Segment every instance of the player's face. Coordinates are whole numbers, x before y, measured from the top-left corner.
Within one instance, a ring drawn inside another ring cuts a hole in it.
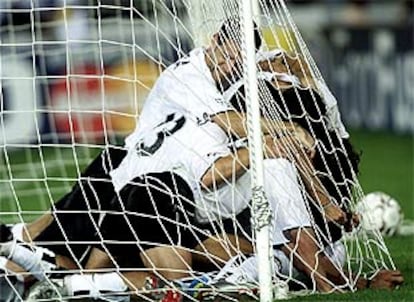
[[[227,40],[222,44],[216,46],[214,52],[215,60],[215,67],[213,72],[213,76],[219,88],[224,91],[225,90],[242,76],[242,63],[240,46],[235,42],[231,40]]]

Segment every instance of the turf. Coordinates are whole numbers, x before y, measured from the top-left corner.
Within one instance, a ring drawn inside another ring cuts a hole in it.
[[[361,170],[359,178],[360,182],[365,193],[376,191],[384,191],[397,199],[400,203],[406,218],[412,220],[414,220],[414,140],[412,135],[397,135],[389,133],[379,132],[352,131],[351,135],[354,145],[362,152],[361,163]]]

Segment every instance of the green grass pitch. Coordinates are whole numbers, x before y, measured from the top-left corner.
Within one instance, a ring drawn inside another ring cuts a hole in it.
[[[50,206],[53,201],[57,199],[68,191],[80,172],[99,151],[96,147],[78,145],[74,147],[68,145],[63,147],[48,146],[14,149],[7,148],[5,152],[0,152],[0,220],[4,222],[13,222],[22,219],[29,221],[39,215]],[[351,132],[352,140],[357,149],[362,150],[362,156],[360,180],[364,192],[383,191],[393,196],[400,202],[406,219],[414,220],[414,141],[412,136],[406,135],[399,135],[381,132],[369,132],[357,130]],[[414,301],[414,235],[409,236],[398,236],[385,239],[388,245],[396,265],[402,272],[405,278],[405,284],[398,290],[393,292],[369,290],[351,294],[318,295],[296,298],[291,301]],[[75,169],[77,163],[81,169]]]

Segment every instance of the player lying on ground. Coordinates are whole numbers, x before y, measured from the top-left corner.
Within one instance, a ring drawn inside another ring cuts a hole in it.
[[[126,148],[131,150],[132,157],[137,152],[145,151],[155,152],[159,146],[163,143],[164,139],[178,129],[182,120],[182,114],[189,108],[196,112],[190,118],[198,119],[201,123],[210,110],[214,113],[221,110],[220,103],[222,96],[220,89],[230,86],[233,77],[237,77],[239,50],[232,38],[234,32],[238,27],[238,23],[233,20],[224,23],[219,32],[215,34],[210,47],[196,49],[187,57],[174,64],[162,74],[146,102],[146,105],[140,117],[136,131],[126,139]],[[45,242],[39,232],[46,228],[46,237],[55,238],[48,240],[66,241],[82,241],[91,242],[96,241],[96,233],[101,209],[106,211],[107,201],[112,199],[114,192],[112,185],[104,186],[109,181],[108,170],[104,172],[103,188],[93,188],[88,180],[80,181],[73,191],[58,204],[52,215],[46,215],[30,226],[29,234],[24,233],[24,239],[29,241],[38,238]],[[76,215],[67,213],[66,200],[77,200],[69,203],[74,206],[77,202],[82,203],[75,206],[76,210],[93,210],[82,215],[85,219],[87,226],[82,225],[74,230],[61,229],[59,225],[61,219],[69,221]],[[142,142],[138,145],[141,139],[140,135],[146,131],[172,125],[170,133],[160,131],[155,144],[149,146]],[[69,244],[69,252],[63,244],[64,251],[58,254],[73,256],[75,263],[83,264],[85,247]],[[117,176],[117,190],[121,189],[127,182],[140,175],[143,171],[133,171],[130,178],[125,181],[125,175]],[[169,167],[144,167],[148,172],[167,171]],[[260,37],[256,33],[257,47],[260,47]],[[209,110],[210,103],[216,107]],[[66,213],[57,214],[62,209]],[[137,146],[142,151],[136,151]],[[177,150],[174,154],[181,154]],[[54,221],[57,216],[59,220]],[[50,227],[47,226],[53,221]],[[81,230],[86,230],[82,234]],[[89,200],[93,201],[90,205]]]
[[[235,61],[234,60],[235,53],[230,50],[234,50],[235,46],[225,41],[221,41],[219,45],[222,47],[211,48],[206,51],[206,53],[202,52],[196,53],[194,54],[193,59],[187,60],[183,60],[173,66],[169,71],[170,75],[175,70],[181,70],[184,66],[188,66],[193,64],[197,65],[197,62],[193,62],[190,60],[197,60],[201,57],[205,58],[205,63],[207,63],[208,71],[212,73],[214,79],[226,79],[226,74],[224,75],[217,71],[215,67],[221,59],[225,67],[230,69],[228,63],[229,55],[233,56],[231,61]],[[130,140],[130,146],[133,150],[137,146],[139,146],[141,151],[155,151],[153,150],[165,141],[165,137],[172,135],[176,131],[182,120],[180,116],[176,116],[172,115],[171,111],[166,110],[167,114],[164,113],[156,118],[154,115],[156,111],[147,110],[142,113],[151,112],[152,114],[147,115],[147,119],[153,119],[146,126],[145,122],[145,118],[140,119],[143,121],[140,126],[147,130],[153,126],[155,120],[155,126],[160,122],[173,123],[173,127],[167,132],[159,132],[157,137],[161,139],[154,142],[157,144],[145,145],[146,144],[136,145],[137,141],[133,141],[134,137],[133,135]],[[187,98],[194,100],[199,100],[200,96],[195,96],[193,91],[193,95],[188,96],[188,92],[189,84],[183,84],[182,82],[181,88],[187,89],[187,91],[180,91],[177,94],[177,98],[186,99],[185,96],[187,92]],[[208,120],[205,120],[205,113],[207,113],[207,118],[209,112],[199,112],[194,116],[200,119],[197,119],[201,125],[204,122],[208,122]],[[216,85],[222,87],[226,86],[224,82],[218,81],[216,80]],[[176,74],[173,82],[177,87],[177,78],[180,79],[180,74]],[[186,102],[182,107],[184,110],[182,111],[187,111],[189,106]],[[232,128],[225,127],[226,130],[231,129],[231,131],[235,131],[234,124]],[[200,89],[200,92],[205,93],[205,89]],[[169,89],[173,86],[163,85]],[[209,95],[210,99],[212,99],[216,102],[216,100]],[[162,95],[161,100],[162,100],[166,97]],[[138,143],[140,138],[141,139],[138,135]],[[201,68],[202,71],[206,68]],[[219,97],[219,94],[214,94]],[[245,130],[244,126],[242,130]],[[217,114],[215,117],[219,116]],[[201,62],[204,62],[202,59]],[[211,62],[214,61],[214,64]],[[127,143],[128,146],[128,140]]]
[[[160,270],[162,275],[168,279],[177,279],[191,271],[191,259],[186,256],[186,251],[197,250],[210,254],[210,258],[222,262],[230,258],[234,252],[230,254],[219,250],[223,244],[209,237],[200,224],[194,220],[193,197],[188,185],[180,176],[171,172],[161,173],[150,173],[135,179],[119,192],[121,203],[115,194],[110,202],[107,195],[100,202],[103,208],[112,211],[107,213],[98,229],[90,234],[85,233],[87,228],[75,233],[76,228],[72,230],[73,238],[86,244],[95,243],[95,247],[84,269],[108,267],[116,263],[118,267],[132,270],[150,268],[150,271]],[[127,286],[134,291],[140,291],[148,272],[141,271],[125,272],[120,277],[117,273],[88,275],[76,275],[65,279],[65,286],[70,289],[69,295],[87,291],[97,294],[97,288],[102,291],[125,292]],[[3,255],[9,256],[40,279],[46,278],[48,271],[44,272],[45,263],[39,263],[40,253],[35,255],[39,257],[31,257],[30,249],[16,245],[12,239],[1,245]],[[86,226],[95,223],[88,215],[81,215],[72,221],[55,219],[44,231],[38,234],[44,241],[54,242],[53,245],[45,245],[50,249],[58,252],[61,246],[55,244],[57,239],[55,231],[60,227],[66,229],[73,225]],[[186,132],[196,134],[200,126],[188,120],[175,134],[174,138],[181,143],[187,138]],[[73,195],[69,194],[70,198],[63,199],[67,210],[78,212],[86,207],[76,208],[81,202],[90,202],[81,195]],[[66,256],[66,263],[59,262],[62,267],[81,270],[81,265],[75,265],[81,260],[73,259],[71,264]],[[238,238],[237,252],[250,253],[251,249],[250,245],[243,246],[243,238]],[[153,158],[158,162],[169,148],[160,148],[160,152]],[[172,255],[168,257],[167,246],[175,246],[171,250]],[[99,168],[102,164],[98,156],[95,163]],[[184,154],[183,158],[189,160],[191,152]],[[174,267],[174,260],[178,260],[179,267]],[[91,236],[101,235],[101,241]],[[200,147],[207,141],[200,139]],[[156,262],[159,254],[163,261]],[[212,251],[205,250],[215,244]],[[34,231],[29,224],[28,229],[33,233]],[[122,245],[113,244],[118,240]],[[103,201],[110,203],[104,207]],[[164,249],[159,253],[159,245]],[[92,169],[87,169],[89,176]],[[55,259],[62,259],[61,254]],[[81,241],[86,237],[89,241]],[[1,237],[7,237],[4,232]],[[161,224],[160,217],[164,220]],[[164,147],[168,146],[167,141]]]
[[[143,272],[124,272],[122,277],[118,273],[74,275],[65,279],[65,286],[70,289],[69,296],[74,295],[78,292],[88,291],[98,296],[99,292],[125,292],[128,286],[134,291],[141,291],[146,277],[156,269],[163,270],[160,275],[170,279],[176,279],[186,274],[173,265],[180,261],[179,265],[185,264],[184,268],[187,272],[191,270],[191,259],[179,257],[180,250],[185,247],[190,250],[202,240],[189,233],[187,229],[194,226],[193,232],[200,232],[195,224],[187,221],[188,227],[177,228],[177,214],[186,215],[192,210],[183,210],[184,205],[190,208],[191,204],[183,205],[192,200],[192,194],[187,185],[179,176],[169,172],[149,174],[135,181],[134,185],[128,186],[121,191],[121,198],[127,195],[122,210],[116,199],[111,200],[115,204],[105,207],[113,212],[118,211],[118,215],[109,215],[104,221],[98,232],[88,233],[86,228],[81,233],[71,232],[77,240],[85,245],[99,242],[102,246],[95,247],[85,266],[78,266],[75,259],[57,254],[55,259],[46,255],[53,256],[47,250],[37,249],[32,253],[30,248],[18,245],[6,233],[8,229],[3,227],[1,234],[7,243],[1,244],[1,253],[11,258],[40,279],[45,279],[55,266],[58,270],[65,268],[78,270],[111,267],[115,264],[119,267],[132,270],[141,269]],[[60,233],[50,232],[59,228],[76,230],[77,227],[88,226],[94,222],[89,219],[88,215],[80,215],[76,218],[72,214],[72,221],[55,219],[44,232],[39,233],[45,246],[58,254],[64,244],[56,244]],[[65,209],[80,213],[84,208],[76,208],[80,204],[79,199],[67,198],[65,202]],[[170,240],[177,240],[179,235],[183,243],[174,247],[175,254],[168,257],[165,246],[172,244]],[[89,237],[100,233],[104,240],[124,241],[121,246],[100,241]],[[165,219],[161,226],[159,220],[155,217],[159,215]],[[200,233],[200,237],[204,239],[208,237],[206,232]],[[204,243],[203,247],[209,246],[216,241],[210,239],[210,244]],[[164,247],[158,259],[159,250],[158,246]],[[128,210],[132,215],[121,215]],[[103,252],[108,252],[108,257],[102,257]],[[132,214],[145,214],[146,216],[135,216]],[[27,230],[34,231],[29,225]],[[246,252],[251,251],[249,244]],[[86,202],[81,196],[75,196]],[[127,226],[126,220],[132,224]],[[45,243],[53,241],[53,245]],[[110,262],[101,262],[108,259]],[[168,220],[175,222],[170,224]],[[190,240],[192,246],[188,246]],[[140,242],[147,242],[149,245]],[[223,257],[228,257],[225,253]]]
[[[319,142],[316,154],[312,161],[316,170],[310,175],[324,176],[328,169],[330,176],[328,180],[321,179],[324,184],[321,188],[327,187],[332,193],[329,197],[334,199],[334,202],[340,204],[344,209],[348,209],[348,203],[351,199],[349,186],[354,176],[351,171],[357,171],[358,156],[353,153],[353,149],[347,138],[337,140],[337,134],[334,130],[328,131],[324,125],[328,122],[324,105],[321,99],[315,91],[311,92],[307,89],[300,88],[295,91],[292,83],[286,82],[279,84],[277,79],[273,79],[271,83],[264,83],[271,95],[274,103],[270,100],[266,105],[270,107],[274,105],[273,111],[278,112],[283,119],[291,118],[315,135]],[[319,265],[325,268],[327,278],[331,284],[343,288],[347,284],[342,271],[342,266],[335,265],[324,252],[321,256]],[[343,231],[334,224],[327,227],[319,220],[312,226],[319,232],[325,233],[322,240],[317,243],[322,247],[326,246],[331,247],[341,236]],[[393,271],[381,270],[374,278],[374,287],[381,287],[392,288],[402,283],[403,279],[399,271]],[[313,169],[306,158],[297,157],[290,160],[295,162],[303,179],[309,177],[305,175],[303,169]],[[232,99],[234,106],[244,112],[244,94],[242,86]],[[359,277],[356,285],[359,289],[371,284],[366,279]],[[288,262],[285,254],[275,249],[275,256]],[[315,207],[313,212],[314,218],[317,214],[321,215],[320,207]],[[241,276],[237,274],[228,280],[236,280]],[[283,96],[278,93],[283,84]],[[354,219],[348,222],[358,223],[358,219]],[[262,108],[264,112],[270,108]],[[343,152],[338,150],[346,150],[347,154]],[[333,148],[328,146],[335,144]],[[325,195],[328,191],[322,191]],[[309,117],[308,122],[304,119]],[[340,153],[338,157],[335,153]],[[350,212],[348,217],[352,217]],[[247,263],[253,260],[249,259]]]
[[[225,41],[228,34],[223,37],[217,36],[215,38],[216,42],[213,47],[207,49],[205,53],[195,53],[193,60],[198,60],[201,54],[205,58],[201,62],[205,63],[208,68],[209,72],[211,72],[213,77],[216,81],[215,86],[222,88],[228,85],[229,81],[229,74],[233,73],[233,66],[237,66],[237,58],[238,54],[237,47],[233,45],[232,41]],[[64,231],[64,236],[60,235],[60,237],[69,237],[71,239],[75,241],[82,240],[82,239],[87,242],[99,242],[99,240],[96,240],[97,224],[96,215],[92,215],[94,219],[90,221],[88,219],[90,214],[87,214],[86,221],[89,221],[87,229],[91,232],[80,232],[81,237],[72,236],[65,234],[69,232]],[[86,268],[101,267],[103,262],[108,260],[101,256],[101,254],[99,250],[94,249],[94,251],[91,255],[87,264],[86,263]],[[169,123],[174,123],[172,130],[167,134],[170,135],[175,131],[177,131],[177,127],[180,123],[181,117],[179,118],[168,120],[169,117],[171,117],[171,113],[166,110],[168,114],[161,116],[161,119]],[[60,232],[60,219],[55,222],[52,226],[48,227],[48,229],[53,231],[45,233],[50,235],[40,234],[46,237],[53,238],[51,240],[55,241],[57,237],[53,234]],[[191,60],[183,60],[173,66],[171,69],[176,71],[177,75],[184,76],[178,73],[179,69],[186,65],[192,64]],[[107,210],[108,208],[103,201],[102,198],[98,198],[99,204],[95,207],[97,212],[92,214],[99,214],[99,210]],[[109,188],[103,188],[110,191],[103,197],[107,200],[112,200],[113,189],[109,185]],[[236,129],[242,129],[242,131],[245,131],[245,127],[235,126],[233,122],[231,130],[237,132]],[[144,112],[141,118],[141,126],[145,127],[145,116],[149,116]],[[80,186],[74,191],[83,193],[84,190],[88,190],[88,188],[85,189],[82,185],[78,185]],[[74,259],[74,263],[80,263],[78,256],[80,257],[81,252],[76,252],[76,259]],[[82,206],[82,210],[87,209],[91,206],[88,204]],[[145,151],[149,151],[148,150],[145,145],[141,145],[140,148]],[[156,145],[151,145],[150,151],[153,152]],[[198,100],[198,96],[190,95],[192,96],[187,96]],[[135,137],[133,136],[128,140],[127,138],[127,147],[129,142]],[[150,115],[148,118],[155,120],[153,115]],[[158,266],[163,267],[162,263],[156,265],[152,264],[154,266]],[[169,253],[165,251],[159,254],[165,256],[165,253]],[[188,85],[181,85],[188,90]],[[92,194],[99,190],[92,189]],[[163,83],[164,89],[169,86]],[[181,100],[185,94],[180,94]],[[202,112],[202,119],[206,115]],[[161,259],[172,259],[170,258],[162,257]],[[215,66],[220,66],[220,69],[216,69]],[[104,183],[109,181],[106,177]],[[153,260],[149,262],[155,263],[157,262]],[[212,94],[213,96],[217,94],[216,92]],[[219,112],[221,108],[215,110]],[[230,56],[231,58],[230,62],[228,61]],[[49,220],[46,219],[46,222],[49,223]],[[90,200],[89,196],[86,201]],[[187,75],[185,71],[183,75]],[[82,226],[81,230],[85,230]],[[36,235],[32,237],[38,238]],[[69,254],[73,253],[69,250]],[[184,258],[188,258],[188,254]],[[79,268],[79,264],[75,266]],[[74,268],[73,264],[70,268]],[[174,79],[175,84],[177,79]],[[168,109],[168,106],[163,107]],[[73,196],[71,194],[70,200]],[[67,250],[66,253],[61,254],[68,254]],[[172,99],[173,96],[169,95]],[[163,248],[156,248],[159,249],[165,249]],[[207,87],[209,83],[206,83]],[[81,222],[79,225],[83,225]],[[85,234],[89,234],[86,237]],[[93,205],[91,208],[94,209]],[[162,79],[160,82],[162,83]],[[187,110],[187,106],[185,109]],[[62,242],[64,241],[62,238]]]
[[[41,242],[50,240],[63,242],[66,243],[56,247],[57,259],[57,265],[62,267],[67,266],[65,256],[75,256],[74,262],[85,265],[85,252],[88,248],[89,243],[86,246],[78,244],[72,244],[71,242],[90,242],[97,241],[96,234],[99,216],[101,215],[100,210],[108,210],[108,201],[112,200],[113,190],[112,185],[108,184],[110,180],[108,173],[113,167],[117,167],[124,156],[124,150],[110,149],[98,156],[86,170],[72,190],[52,208],[52,213],[44,215],[38,220],[30,224],[22,231],[22,225],[19,225],[14,228],[18,238],[26,242],[29,242],[34,239]],[[210,62],[209,66],[215,66],[211,63],[213,58],[217,61],[216,65],[222,66],[225,65],[222,61],[227,54],[218,48],[211,47],[215,50],[207,50],[206,61]],[[215,75],[218,79],[222,74],[220,73]],[[71,227],[68,227],[72,221],[75,221]],[[92,267],[95,265],[86,265],[86,268]],[[80,212],[70,212],[71,210]],[[57,217],[57,222],[53,220]],[[88,212],[89,208],[93,211]],[[216,81],[222,85],[222,82]]]
[[[207,108],[212,104],[216,105],[214,112],[221,111],[220,103],[216,100],[222,98],[220,90],[230,84],[233,73],[237,70],[236,65],[239,54],[238,47],[235,47],[235,42],[231,39],[234,21],[223,25],[219,33],[214,36],[211,47],[204,49],[196,49],[187,57],[173,65],[166,71],[161,76],[149,97],[140,118],[136,132],[126,139],[126,146],[130,151],[131,157],[143,152],[154,153],[164,142],[165,138],[171,135],[180,128],[185,120],[182,115],[190,108],[197,112],[190,118],[202,120],[211,109]],[[87,228],[79,227],[83,231],[72,235],[73,230],[60,230],[60,218],[53,221],[49,228],[48,224],[52,221],[48,215],[37,221],[29,240],[40,238],[44,241],[62,239],[62,244],[66,238],[74,241],[99,242],[96,238],[99,224],[97,219],[102,211],[107,210],[105,202],[112,200],[114,193],[112,185],[108,185],[108,192],[101,197],[95,207],[89,204],[89,198],[94,199],[95,189],[91,190],[92,196],[82,196],[85,190],[90,191],[81,184],[74,190],[77,194],[72,194],[61,203],[66,204],[66,200],[77,199],[82,203],[80,210],[93,210],[79,218],[87,221]],[[116,187],[118,192],[136,177],[151,172],[167,171],[169,167],[156,165],[151,167],[143,166],[146,171],[134,171],[121,175],[117,174]],[[79,269],[83,265],[85,247],[81,247],[79,252],[71,252],[75,247],[69,246],[69,251],[64,251],[60,254],[67,255],[76,263],[75,267],[65,264],[68,267]],[[102,262],[108,261],[95,248],[89,258],[86,268],[100,267]],[[146,141],[142,141],[140,135],[150,129],[156,131],[157,139],[154,144],[146,145]],[[159,261],[177,259],[175,249],[171,251],[173,257],[165,257],[169,251],[169,247],[158,247],[157,250],[163,250],[163,257],[159,257]],[[188,254],[183,250],[181,257],[189,259]],[[46,233],[38,232],[48,225]],[[178,148],[174,153],[178,155],[182,153]],[[184,102],[181,106],[176,106],[176,102]],[[167,265],[160,262],[159,267],[164,267]],[[151,259],[152,266],[158,262]],[[167,127],[170,132],[165,132],[163,127]],[[186,264],[179,261],[185,270]],[[71,209],[63,206],[62,211]],[[64,212],[61,216],[71,217]],[[194,102],[190,107],[186,102]],[[134,175],[127,179],[125,175]],[[130,165],[133,170],[136,165]],[[107,175],[104,182],[108,182]],[[200,88],[194,92],[195,87]],[[128,166],[130,161],[125,161]],[[79,209],[76,205],[75,212]],[[189,132],[190,138],[193,133]],[[60,202],[58,208],[60,211]]]
[[[100,267],[102,266],[102,262],[100,261],[105,258],[101,258],[100,252],[95,249],[95,253],[92,253],[93,258],[92,256],[92,261],[93,265],[87,264],[86,268]],[[181,116],[180,118],[168,120],[169,125],[174,131],[170,131],[169,133],[170,137],[175,130],[176,131],[180,130],[182,129],[177,129],[177,125],[180,125],[181,121],[183,121]],[[95,220],[92,221],[88,223],[93,225],[92,226],[91,230],[93,230],[92,234],[91,235],[95,236],[96,234],[96,226],[97,224]],[[57,221],[54,223],[58,224],[51,227],[49,229],[59,230],[59,222]],[[103,210],[106,210],[111,207],[100,204],[100,205],[100,209],[98,206],[98,211],[99,209]],[[114,193],[108,192],[109,193],[105,195],[106,200],[111,199],[107,197],[112,195]],[[148,149],[144,146],[140,145],[142,150],[146,150]],[[90,237],[90,238],[87,242],[93,241],[95,237]],[[57,239],[53,236],[49,240],[53,241]],[[156,265],[156,267],[163,267],[162,264],[158,264],[160,265]],[[193,135],[194,135],[194,131],[187,131]],[[106,177],[105,178],[106,181],[103,183],[108,183],[108,181]],[[170,258],[163,257],[162,259],[169,259],[170,262]],[[120,282],[112,282],[115,284],[120,284]],[[99,254],[99,258],[96,257],[95,258],[96,254]],[[168,145],[164,142],[163,146],[167,146]],[[82,187],[80,190],[74,190],[77,192],[81,191]],[[122,232],[122,234],[126,234],[129,232]],[[188,265],[188,263],[181,263],[179,264],[183,264]],[[188,159],[188,157],[184,155],[184,158]],[[161,253],[161,255],[165,256],[165,253]],[[98,262],[101,262],[98,266],[96,263]],[[270,146],[270,150],[274,147]],[[102,203],[104,201],[100,200],[100,203]],[[89,218],[88,214],[85,218]],[[133,202],[128,204],[133,205]],[[85,209],[85,206],[83,206],[82,209]],[[168,212],[173,214],[173,211]],[[168,263],[169,266],[171,266],[171,263]],[[84,236],[83,232],[80,234]],[[101,242],[98,240],[96,240],[96,242]],[[74,198],[69,198],[69,200],[73,199]],[[163,126],[167,126],[164,123]],[[76,211],[78,209],[72,209]],[[79,238],[80,241],[83,238]],[[136,238],[134,238],[134,241],[136,241]],[[116,277],[113,275],[112,273],[112,277]],[[83,283],[81,282],[77,282],[81,284]],[[132,283],[136,284],[138,283],[134,282]],[[138,211],[135,209],[136,212],[140,212]],[[86,203],[87,201],[89,199],[86,199]],[[271,140],[268,142],[272,142]],[[136,166],[140,167],[140,165]],[[131,188],[131,190],[135,190],[133,189]],[[95,260],[99,259],[99,261]],[[86,284],[88,283],[84,283],[82,284]],[[154,266],[153,262],[152,265]],[[133,153],[136,154],[136,152]],[[111,190],[113,190],[112,187]],[[88,208],[87,205],[86,208]],[[117,234],[114,235],[117,236]],[[113,236],[112,239],[114,239]],[[208,125],[211,126],[213,125]],[[127,257],[130,258],[132,257]],[[79,269],[79,264],[78,267]]]
[[[99,274],[101,275],[95,275],[95,281],[93,282],[96,282],[92,288],[96,288],[95,285],[99,288],[100,283],[99,285],[100,280],[103,284],[105,284],[105,280],[112,280],[111,282],[112,286],[111,289],[113,289],[116,293],[117,291],[122,292],[125,288],[125,284],[122,282],[115,282],[116,280],[117,275],[118,277],[118,281],[122,281],[121,280],[118,275],[114,274],[105,275]],[[92,277],[91,275],[88,275],[84,276],[76,276],[76,278],[69,279],[68,277],[67,281],[72,280],[70,281],[76,280],[75,284],[84,290],[87,289],[91,290],[91,283],[87,283],[89,282],[87,281],[92,282]],[[119,237],[116,237],[120,234],[125,235],[122,234],[127,234],[131,233],[130,228],[126,226],[125,230],[121,230],[121,231],[114,234],[116,236],[109,239],[119,239]],[[166,185],[168,181],[164,180],[163,180],[162,184]],[[116,291],[115,289],[117,286],[116,285],[124,286],[119,288]],[[140,196],[142,201],[142,193],[143,195],[142,191],[141,193],[137,195]],[[161,198],[155,198],[155,200],[164,200]],[[141,209],[136,209],[137,212],[142,211],[142,207]],[[137,227],[137,229],[146,227],[141,225],[141,227]],[[71,286],[67,286],[73,288],[76,286],[72,285]],[[131,241],[134,242],[136,241],[135,238]],[[115,225],[120,225],[120,223],[116,223]],[[195,129],[193,129],[192,133],[194,133]],[[151,186],[151,183],[146,183],[146,185],[150,184]],[[155,194],[158,191],[154,191]],[[133,201],[134,199],[135,198],[130,199]],[[132,203],[132,206],[134,206],[134,203]],[[125,236],[123,239],[126,240]],[[146,230],[149,228],[145,228]],[[133,189],[136,190],[136,188]],[[131,242],[130,239],[129,242]],[[108,288],[105,289],[108,290]],[[188,123],[187,126],[189,125]],[[101,232],[104,233],[106,232]],[[115,254],[117,253],[112,253]],[[130,258],[129,256],[128,259]],[[130,263],[129,266],[130,268]]]

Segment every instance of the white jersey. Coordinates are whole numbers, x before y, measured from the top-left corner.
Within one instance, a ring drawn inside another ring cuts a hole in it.
[[[144,174],[154,172],[175,171],[186,179],[193,188],[210,165],[221,155],[228,152],[227,145],[227,136],[217,125],[210,121],[210,116],[231,109],[229,105],[225,103],[222,95],[217,88],[205,61],[203,49],[195,49],[189,56],[182,59],[165,70],[157,81],[147,99],[135,130],[126,140],[126,146],[129,152],[118,168],[110,173],[115,187],[118,191],[133,179]]]
[[[155,127],[153,132],[149,132],[139,140],[137,142],[134,148],[129,149],[127,155],[118,168],[112,172],[112,176],[115,189],[118,191],[124,187],[128,182],[137,177],[149,173],[171,171],[176,173],[183,177],[191,188],[197,200],[200,195],[198,181],[213,164],[218,158],[229,153],[229,149],[227,146],[228,138],[225,133],[214,122],[208,122],[201,126],[191,120],[187,119],[183,116],[176,115],[167,122]]]
[[[165,121],[166,117],[170,114],[177,113],[181,114],[202,124],[209,120],[210,116],[220,112],[227,111],[230,107],[224,100],[223,96],[217,88],[215,83],[205,61],[204,53],[202,48],[198,48],[189,53],[189,57],[185,57],[169,67],[162,73],[148,96],[138,120],[136,130],[126,138],[126,147],[133,146],[142,134],[152,129],[157,125]]]

